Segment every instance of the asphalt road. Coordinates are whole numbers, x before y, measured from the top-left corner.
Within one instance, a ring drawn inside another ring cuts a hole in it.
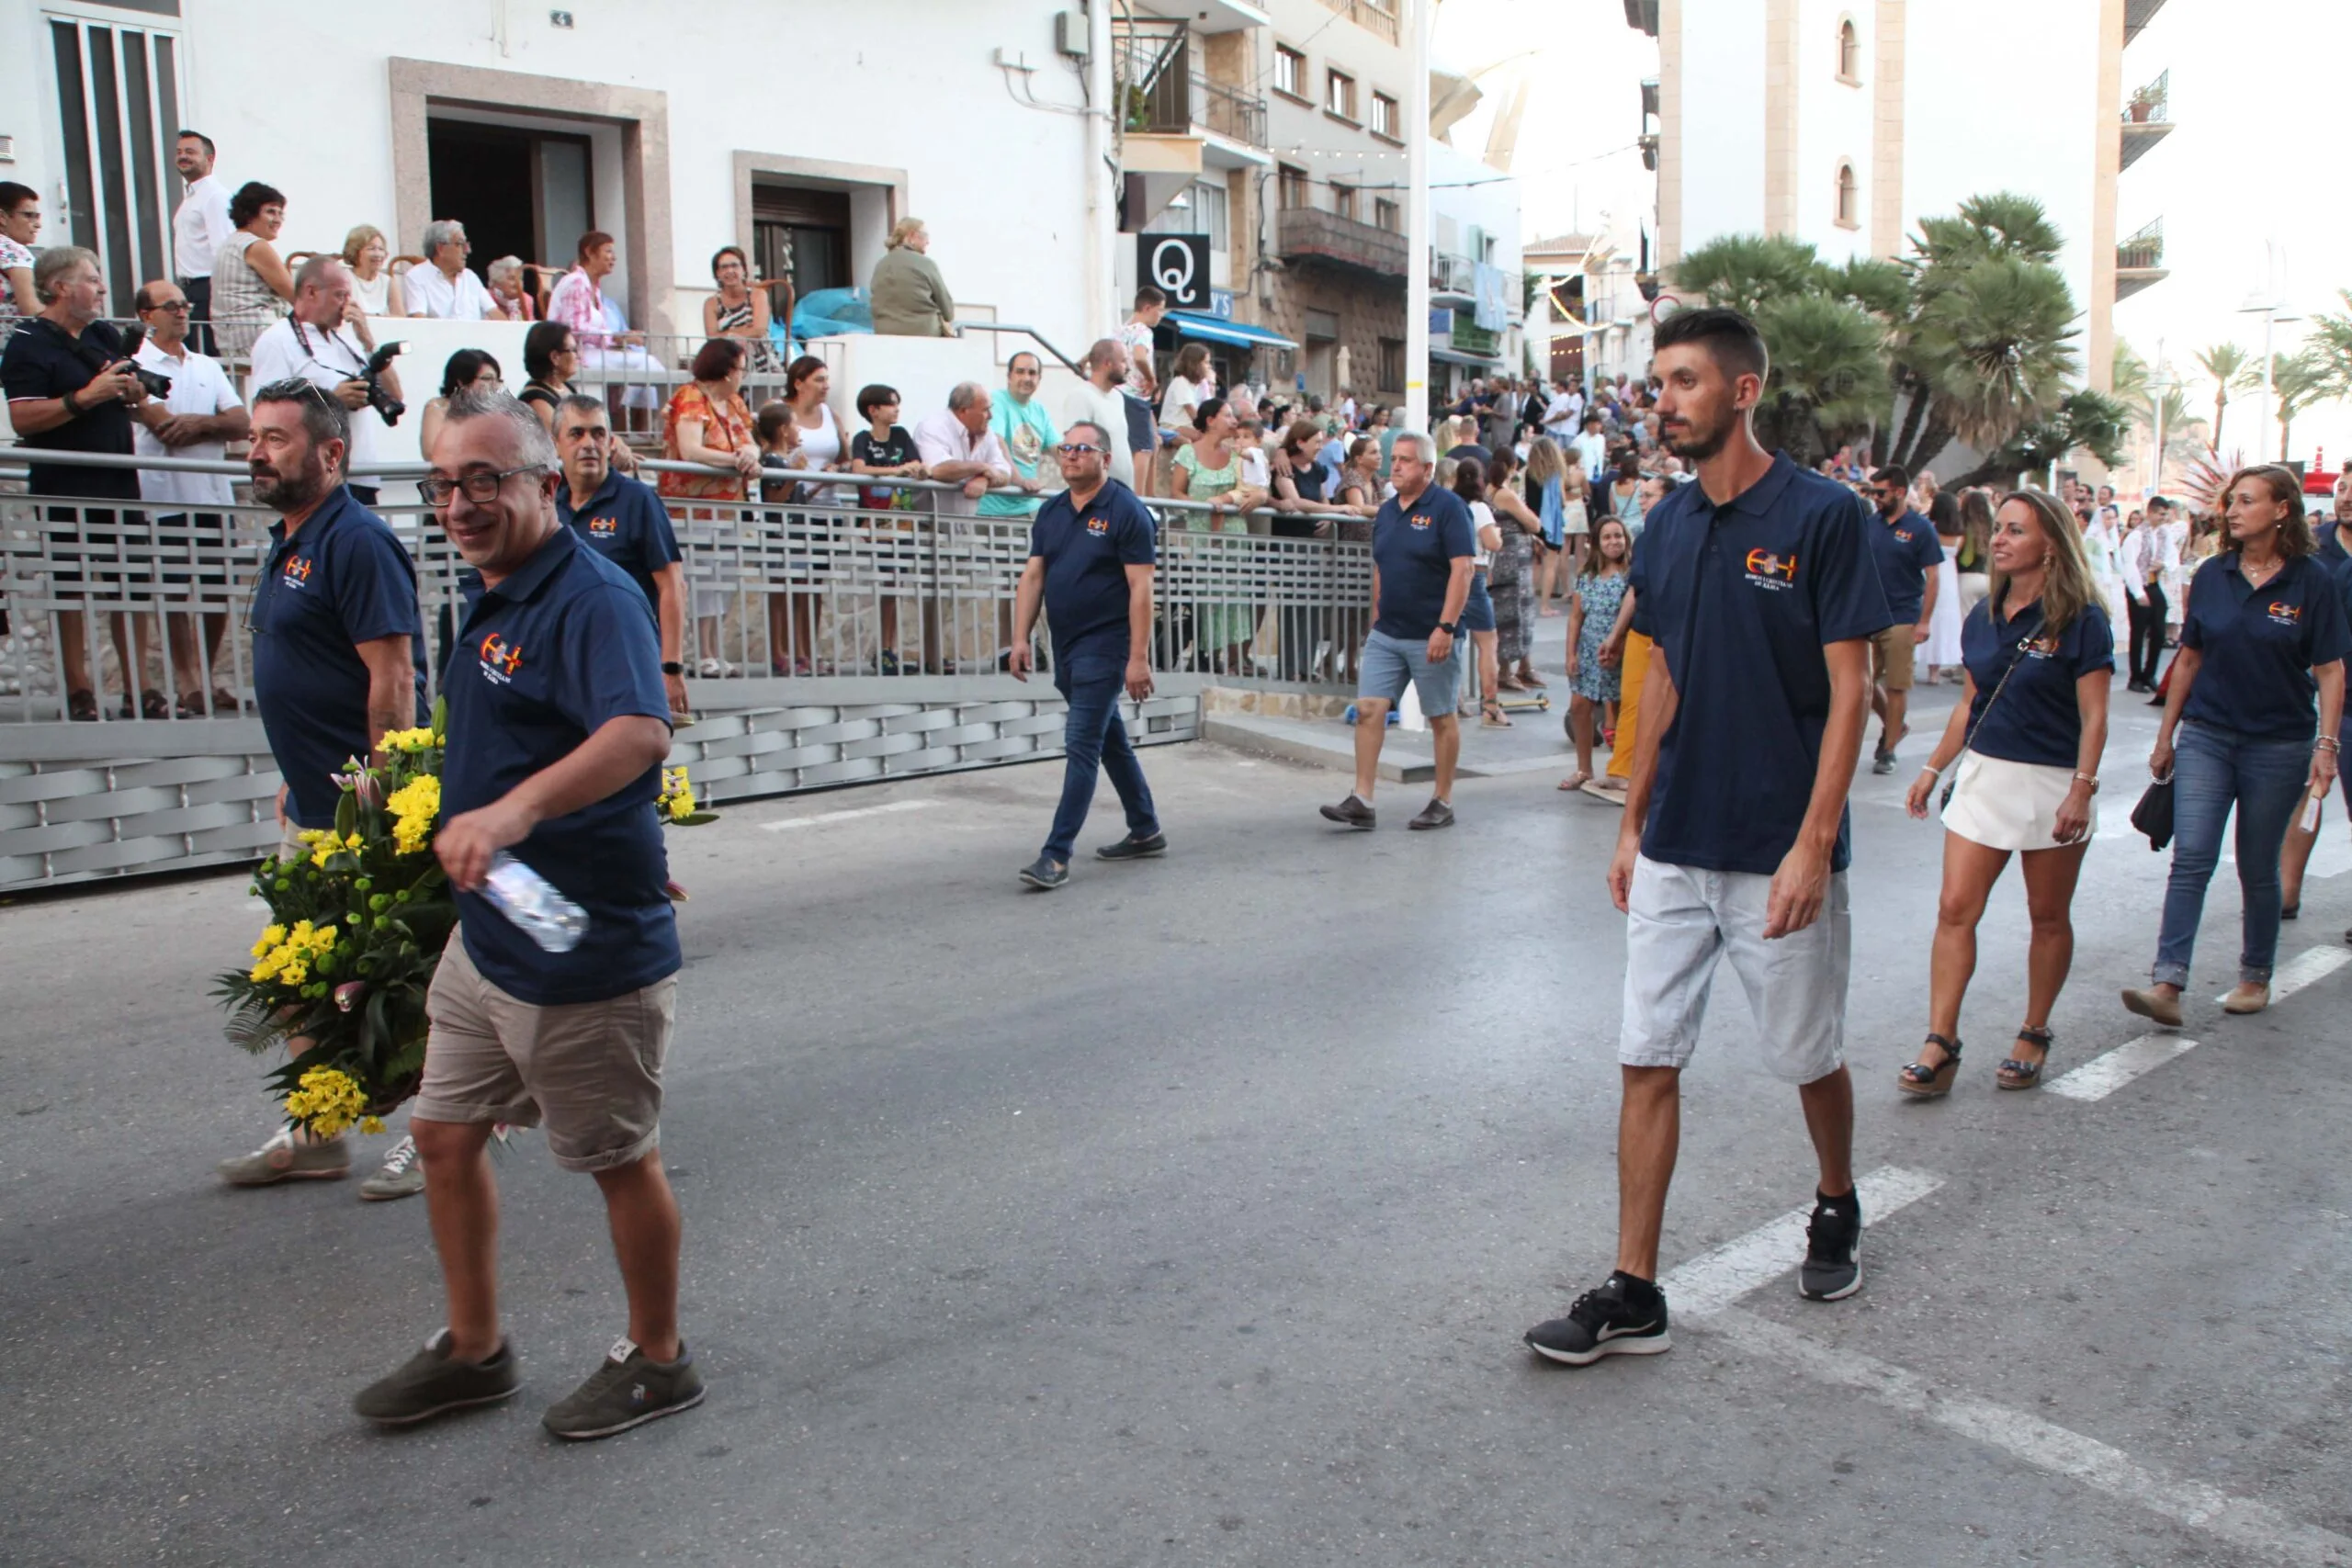
[[[226,1191],[210,1168],[266,1131],[255,1066],[222,1042],[207,977],[241,956],[257,918],[237,878],[182,882],[0,908],[0,1562],[19,1563],[1536,1564],[1566,1562],[2197,1564],[2340,1562],[2352,1527],[2352,1174],[2346,1169],[2345,967],[2252,1020],[2224,1020],[2211,1000],[2235,976],[2236,890],[2212,897],[2183,1052],[2093,1100],[1992,1089],[2022,984],[2023,905],[2014,875],[1996,894],[1953,1099],[1899,1104],[1890,1080],[1919,1037],[1940,835],[1894,808],[1903,774],[1858,784],[1850,1056],[1859,1076],[1860,1169],[1906,1172],[1931,1189],[1870,1230],[1863,1293],[1836,1306],[1800,1302],[1789,1251],[1728,1314],[1679,1320],[1671,1355],[1572,1371],[1532,1361],[1519,1335],[1605,1273],[1611,1253],[1621,928],[1600,882],[1616,813],[1531,773],[1464,783],[1451,832],[1406,833],[1419,792],[1386,786],[1380,832],[1348,836],[1316,817],[1338,776],[1197,745],[1146,752],[1174,850],[1162,863],[1077,869],[1050,897],[1015,887],[1049,817],[1058,763],[753,805],[673,840],[687,952],[663,1145],[686,1213],[685,1325],[712,1388],[705,1407],[604,1444],[558,1445],[537,1417],[590,1371],[625,1320],[595,1192],[526,1136],[503,1162],[505,1299],[527,1386],[514,1404],[397,1436],[364,1427],[347,1401],[440,1322],[424,1201],[364,1206],[349,1183]],[[1726,976],[1688,1086],[1683,1155],[1665,1238],[1669,1266],[1746,1236],[1808,1200],[1811,1170],[1795,1099],[1746,1051],[1747,1006]],[[2165,860],[2120,837],[2091,852],[2053,1074],[2145,1033],[2114,999],[2146,973]],[[2352,877],[2314,879],[2281,955],[2341,948]],[[2126,797],[2150,730],[2139,705],[2120,706],[2110,773]],[[1083,844],[1117,836],[1107,789]]]

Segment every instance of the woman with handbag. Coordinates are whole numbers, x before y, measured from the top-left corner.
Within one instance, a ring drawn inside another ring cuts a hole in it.
[[[2177,1026],[2206,889],[2219,859],[2222,828],[2235,809],[2234,848],[2243,901],[2240,978],[2222,1005],[2231,1014],[2256,1013],[2267,1006],[2281,913],[2280,852],[2288,828],[2310,797],[2324,796],[2335,780],[2346,656],[2352,643],[2341,594],[2316,550],[2297,476],[2280,465],[2239,469],[2225,489],[2227,548],[2199,568],[2191,582],[2178,650],[2167,674],[2165,707],[2149,767],[2155,779],[2173,783],[2174,851],[2151,987],[2121,992],[2126,1009],[2162,1024]]]
[[[1924,820],[1934,786],[1946,771],[1944,868],[1931,966],[1928,1033],[1918,1057],[1898,1072],[1897,1089],[1917,1098],[1949,1094],[1962,1058],[1958,1015],[1976,961],[1976,931],[1992,889],[2014,852],[2019,856],[2031,925],[2024,1023],[1995,1077],[2001,1089],[2026,1089],[2039,1085],[2052,1039],[2047,1024],[2073,958],[2071,901],[2093,828],[2113,667],[2113,632],[2074,519],[2055,497],[2022,490],[2001,502],[1989,540],[1989,592],[1966,619],[1962,637],[1965,691],[1927,766],[1907,795],[1909,814]]]

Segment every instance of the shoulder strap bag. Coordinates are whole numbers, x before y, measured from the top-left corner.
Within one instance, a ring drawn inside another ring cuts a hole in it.
[[[1973,736],[1997,703],[2010,678],[2022,662],[2034,639],[2031,633],[2019,638],[2008,662],[1982,711],[1969,726],[1964,735],[1962,750],[1953,760],[1951,775],[1945,782],[1939,798],[1939,810],[1948,807],[1956,784],[1958,766],[1973,745]]]

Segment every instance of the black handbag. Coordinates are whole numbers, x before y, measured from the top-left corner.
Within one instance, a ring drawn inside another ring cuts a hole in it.
[[[2163,852],[2174,835],[2174,779],[2168,774],[2153,780],[2131,812],[2130,822],[2134,829],[2150,839],[2152,852]]]

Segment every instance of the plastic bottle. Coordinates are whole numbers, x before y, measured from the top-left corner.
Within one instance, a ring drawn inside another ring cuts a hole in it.
[[[538,873],[503,850],[494,855],[481,892],[546,952],[561,953],[574,949],[587,933],[588,920],[584,910],[560,892]]]

